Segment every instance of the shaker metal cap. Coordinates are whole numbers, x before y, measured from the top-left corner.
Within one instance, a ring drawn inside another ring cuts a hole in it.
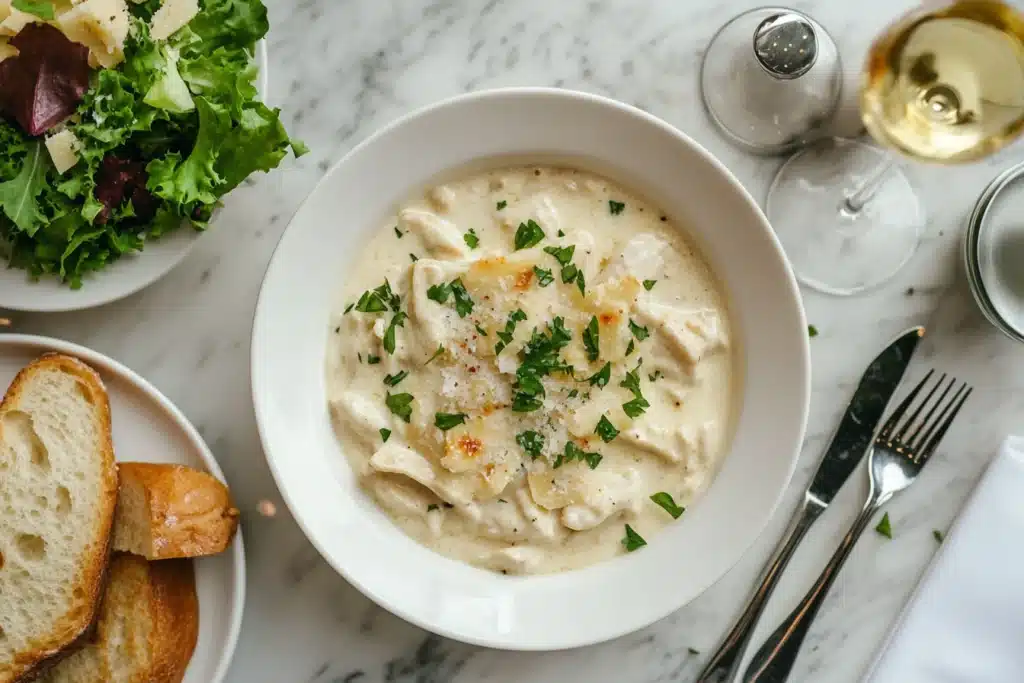
[[[793,79],[802,76],[812,68],[817,58],[818,52],[817,36],[813,27],[802,15],[786,12],[767,17],[756,29],[753,37],[754,51],[758,62],[769,74],[782,79]]]

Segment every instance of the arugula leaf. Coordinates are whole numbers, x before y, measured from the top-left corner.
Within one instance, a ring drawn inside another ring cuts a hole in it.
[[[30,237],[44,224],[45,217],[40,210],[38,197],[46,188],[47,171],[52,167],[42,142],[35,142],[31,147],[21,166],[21,170],[16,177],[6,182],[0,183],[0,207],[7,218],[20,230]]]
[[[15,0],[10,4],[16,9],[28,13],[45,20],[50,21],[55,19],[53,3],[49,0]]]
[[[385,401],[386,405],[392,413],[407,423],[411,421],[412,407],[414,397],[408,393],[395,394],[387,393]]]
[[[467,418],[466,413],[447,413],[439,412],[435,414],[435,426],[442,431],[447,431],[457,426],[464,424]]]
[[[519,446],[534,459],[541,456],[545,441],[544,436],[535,431],[527,430],[516,435],[516,441]]]
[[[666,492],[659,492],[650,496],[651,500],[662,508],[671,515],[674,519],[678,519],[684,512],[685,508],[677,505],[671,495]]]
[[[390,387],[395,387],[409,375],[408,371],[402,370],[393,375],[388,373],[383,380],[384,384]]]
[[[615,427],[605,415],[602,415],[595,429],[595,433],[607,444],[616,438],[620,432]]]
[[[554,281],[554,277],[552,271],[539,268],[538,266],[534,266],[533,271],[537,277],[539,287],[546,287]]]
[[[597,360],[599,353],[599,337],[600,333],[598,320],[596,316],[593,316],[584,331],[582,337],[588,360],[592,362]]]
[[[621,542],[627,552],[632,552],[647,545],[647,543],[630,525],[626,524],[625,527],[625,535]]]
[[[533,219],[529,219],[526,223],[521,223],[518,228],[514,240],[514,247],[516,251],[534,246],[544,239],[545,235],[542,229]]]
[[[604,366],[597,372],[586,380],[591,386],[595,386],[602,388],[606,386],[610,380],[611,370],[611,362],[606,362]]]

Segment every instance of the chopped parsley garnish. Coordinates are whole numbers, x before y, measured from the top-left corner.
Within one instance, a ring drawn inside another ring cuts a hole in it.
[[[356,304],[354,303],[350,303],[344,310],[342,315],[347,314],[354,308]]]
[[[621,542],[627,552],[632,552],[647,545],[647,543],[630,525],[626,524],[625,527],[625,535]]]
[[[557,260],[560,265],[565,266],[570,263],[574,255],[575,245],[571,245],[566,247],[558,247],[552,246],[544,248],[544,252],[550,254]]]
[[[407,423],[411,420],[413,397],[410,393],[393,394],[387,393],[385,401],[386,405],[392,413]]]
[[[892,538],[892,529],[888,513],[885,513],[875,529],[876,532],[885,537],[891,540]]]
[[[598,320],[596,316],[593,316],[582,334],[583,343],[587,353],[588,360],[592,362],[597,360],[599,353],[599,337],[600,333]]]
[[[554,281],[554,277],[552,271],[539,268],[538,266],[534,266],[533,270],[536,276],[540,287],[546,287]]]
[[[572,283],[576,278],[579,272],[579,270],[575,264],[568,264],[561,269],[561,277],[563,283]]]
[[[534,459],[541,456],[545,441],[543,435],[531,430],[527,430],[516,435],[516,443],[529,455]]]
[[[367,363],[370,365],[380,364],[381,359],[379,356],[368,354],[367,357]]]
[[[610,442],[618,436],[619,432],[606,416],[602,415],[595,429],[595,433],[606,443]]]
[[[503,200],[497,202],[496,207],[496,208],[499,212],[507,207],[507,201]]]
[[[813,338],[817,336],[818,336],[819,332],[817,328],[813,325],[809,325],[808,327],[808,331],[809,337]]]
[[[627,357],[632,354],[635,350],[635,342],[631,339],[628,344],[626,350],[625,354]]]
[[[357,352],[357,357],[359,362],[361,363],[363,362],[363,358],[361,352]]]
[[[488,334],[486,330],[482,328],[479,324],[475,324],[474,326],[477,333],[484,337],[488,336]]]
[[[382,428],[379,430],[380,436],[381,434],[382,441],[386,443],[390,437],[392,433],[390,429]]]
[[[526,223],[521,223],[518,228],[514,238],[514,246],[516,251],[532,247],[536,245],[545,238],[545,234],[539,225],[533,219],[529,219]]]
[[[468,232],[464,234],[464,241],[470,248],[474,249],[478,247],[479,243],[479,238],[474,229],[471,228]]]
[[[452,291],[450,284],[442,283],[428,287],[427,294],[428,299],[432,300],[440,304],[444,304],[448,299]]]
[[[404,235],[405,234],[401,232],[397,226],[395,226],[394,229],[395,235],[396,233],[397,238],[401,239]]]
[[[512,410],[518,412],[530,412],[540,408],[545,394],[542,378],[554,372],[571,372],[571,367],[562,361],[557,354],[572,340],[572,334],[564,327],[564,318],[556,317],[548,324],[546,334],[535,328],[530,339],[519,355],[521,363],[516,372],[516,381],[514,386],[516,393],[513,399]]]
[[[576,398],[579,394],[579,393],[578,389],[572,389],[572,390],[568,392],[567,397],[571,399],[572,398]]]
[[[398,312],[400,307],[401,299],[399,295],[393,293],[389,282],[385,279],[384,284],[372,290],[363,293],[356,305],[355,310],[359,312],[370,313],[384,312],[389,306],[393,311]]]
[[[586,453],[577,445],[570,441],[565,444],[563,453],[558,454],[552,468],[557,469],[563,465],[575,461],[585,462],[592,470],[597,468],[603,458],[599,453]]]
[[[509,314],[504,330],[496,333],[500,341],[495,346],[495,355],[500,355],[501,351],[505,348],[512,342],[516,326],[518,322],[526,320],[527,316],[521,309],[517,309]]]
[[[576,279],[576,283],[581,295],[585,295],[585,279],[583,271],[579,269]]]
[[[630,417],[635,419],[644,413],[646,409],[650,406],[649,402],[643,396],[640,385],[639,368],[639,363],[634,370],[627,372],[626,376],[619,386],[626,388],[634,395],[634,399],[622,405],[624,412]]]
[[[628,325],[630,330],[637,341],[644,341],[650,336],[650,332],[646,326],[642,327],[638,325],[630,318]]]
[[[939,530],[933,528],[932,534],[935,541],[941,544],[944,540],[944,533]]]
[[[428,365],[444,353],[444,349],[443,345],[439,345],[439,346],[432,356],[424,363],[424,366]]]
[[[466,413],[439,413],[435,413],[435,426],[443,431],[447,431],[457,426],[464,424],[467,418]]]
[[[657,281],[655,280],[644,280],[642,284],[646,291],[650,291],[653,289]]]
[[[437,504],[430,504],[426,507],[428,512],[434,511],[439,509],[439,505]]]
[[[625,207],[625,203],[613,200],[609,200],[609,210],[612,215],[619,215],[624,211]]]
[[[559,229],[557,233],[557,236],[560,237],[564,237],[565,235],[564,231],[560,229]]]
[[[389,325],[386,330],[383,340],[383,344],[385,351],[389,354],[394,354],[396,346],[396,327],[404,327],[404,321],[408,316],[402,312],[398,312],[393,317]]]
[[[649,497],[653,502],[661,507],[675,519],[677,519],[684,513],[685,508],[677,505],[671,495],[666,492],[659,492]]]
[[[606,362],[604,366],[597,372],[586,380],[591,386],[595,386],[602,388],[606,386],[610,380],[611,372],[611,362]]]
[[[388,373],[383,380],[384,384],[390,387],[395,387],[409,375],[408,371],[403,370],[393,375]]]
[[[473,309],[474,303],[464,286],[460,278],[457,278],[450,283],[451,290],[454,298],[456,311],[461,319],[467,316]]]
[[[648,375],[649,381],[654,382],[663,377],[663,372],[659,369],[653,373]]]
[[[409,253],[410,258],[413,263],[417,262],[419,259],[415,254],[411,253]]]

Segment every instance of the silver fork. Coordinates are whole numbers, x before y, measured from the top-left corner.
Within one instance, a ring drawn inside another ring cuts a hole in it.
[[[895,410],[879,432],[869,454],[869,494],[862,510],[818,579],[797,607],[769,637],[753,657],[743,680],[747,683],[783,683],[789,675],[797,658],[802,643],[833,582],[858,539],[874,515],[892,496],[908,487],[916,478],[942,439],[973,389],[964,383],[948,398],[957,380],[943,375],[905,420],[904,416],[928,383],[935,371],[930,371]],[[941,389],[938,399],[932,400]],[[930,406],[922,418],[921,413]]]

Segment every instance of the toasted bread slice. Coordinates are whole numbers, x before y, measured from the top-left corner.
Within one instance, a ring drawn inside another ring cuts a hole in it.
[[[117,554],[111,562],[109,582],[99,616],[96,639],[73,653],[40,676],[36,683],[181,683],[196,645],[198,634],[198,602],[191,560],[171,560],[151,563],[140,557],[128,554]]]
[[[31,363],[16,376],[0,406],[0,683],[27,679],[89,631],[100,602],[117,496],[117,475],[112,444],[109,401],[100,377],[88,366],[68,356],[48,354]]]
[[[138,463],[119,463],[120,491],[114,530],[114,549],[135,554],[154,560],[203,556],[222,552],[232,540],[238,525],[238,510],[233,507],[227,487],[211,475],[191,468],[177,465]]]

